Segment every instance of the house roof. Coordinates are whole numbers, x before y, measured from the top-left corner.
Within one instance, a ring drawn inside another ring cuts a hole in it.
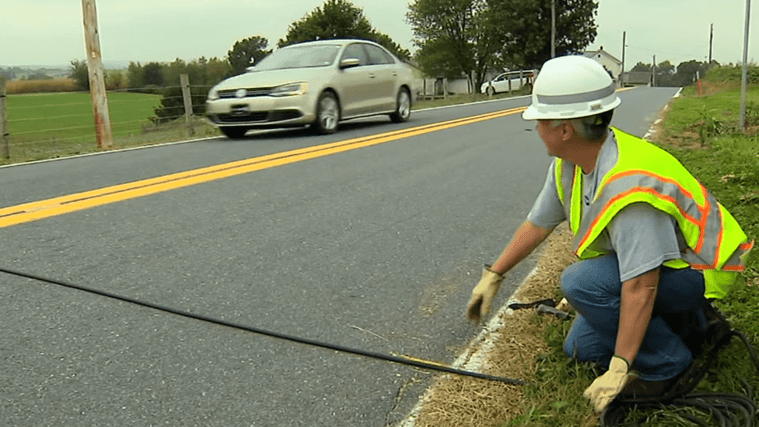
[[[618,64],[619,64],[623,63],[618,59],[603,49],[601,46],[599,50],[591,51],[587,51],[583,52],[583,56],[590,58],[596,59],[599,55],[604,55],[604,56]]]

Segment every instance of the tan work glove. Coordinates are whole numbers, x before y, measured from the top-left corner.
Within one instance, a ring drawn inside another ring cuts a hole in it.
[[[590,399],[594,406],[596,412],[602,412],[624,388],[629,382],[637,376],[635,373],[629,372],[629,363],[622,357],[615,355],[610,362],[608,371],[597,379],[585,390],[583,394],[586,398]]]
[[[562,300],[554,307],[557,309],[561,311],[568,312],[571,310],[571,306],[568,302],[566,298],[562,298]]]
[[[501,275],[491,271],[487,265],[483,272],[482,277],[477,285],[472,291],[472,295],[468,304],[467,311],[468,317],[473,320],[477,321],[484,317],[490,311],[490,307],[492,300],[499,289],[504,277]]]

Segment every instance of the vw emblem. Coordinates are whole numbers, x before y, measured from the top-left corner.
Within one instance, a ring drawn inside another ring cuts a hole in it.
[[[235,92],[235,96],[238,98],[244,98],[247,94],[247,90],[245,89],[240,89]]]

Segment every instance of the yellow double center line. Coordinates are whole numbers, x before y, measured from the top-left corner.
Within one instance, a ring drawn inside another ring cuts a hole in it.
[[[386,133],[284,152],[148,179],[128,183],[64,196],[0,209],[0,228],[72,212],[188,186],[324,156],[410,137],[510,115],[524,111],[526,107],[512,109]]]

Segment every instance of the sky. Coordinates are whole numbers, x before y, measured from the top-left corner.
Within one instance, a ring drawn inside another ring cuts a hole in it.
[[[102,58],[105,63],[152,62],[170,62],[178,58],[188,62],[201,57],[223,59],[236,41],[255,35],[267,37],[271,49],[286,35],[289,25],[304,17],[323,4],[325,0],[98,0],[97,5],[98,23]],[[706,61],[709,54],[709,31],[713,23],[712,58],[724,64],[742,62],[746,8],[746,0],[598,0],[597,16],[598,34],[588,50],[602,49],[622,60],[622,36],[626,32],[625,69],[630,70],[637,62],[650,63],[668,60],[674,65],[691,60]],[[86,59],[81,0],[4,0],[0,22],[0,66],[68,66],[71,61]],[[404,48],[414,51],[412,27],[406,22],[409,0],[350,0],[361,9],[374,28],[390,37]],[[755,0],[750,15],[749,62],[759,62],[759,1]]]

